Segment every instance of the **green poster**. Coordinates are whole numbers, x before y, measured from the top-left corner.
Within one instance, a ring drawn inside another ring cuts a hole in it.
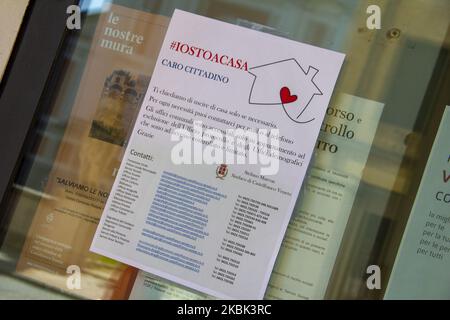
[[[385,295],[385,299],[450,299],[450,138],[450,107],[447,106],[442,119],[416,198],[399,250]]]

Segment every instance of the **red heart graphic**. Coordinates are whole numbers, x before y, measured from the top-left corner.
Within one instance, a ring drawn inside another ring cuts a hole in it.
[[[287,87],[282,87],[280,91],[280,96],[282,104],[292,103],[293,102],[297,100],[297,95],[291,95],[290,89]]]

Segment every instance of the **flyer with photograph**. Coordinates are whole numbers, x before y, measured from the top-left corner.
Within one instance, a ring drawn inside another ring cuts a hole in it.
[[[343,54],[225,23],[179,10],[175,10],[155,66],[154,71],[122,161],[91,246],[92,251],[193,289],[219,298],[262,299],[309,164],[334,86],[344,59]]]
[[[36,210],[17,265],[17,273],[27,278],[43,281],[46,285],[70,292],[84,298],[97,299],[123,298],[128,296],[127,281],[136,270],[121,263],[92,253],[89,248],[124,152],[127,141],[147,88],[169,21],[167,17],[147,13],[111,4],[99,16],[86,64],[67,125],[49,174],[48,180]],[[68,275],[67,271],[70,266],[78,267],[83,275],[82,285],[76,290],[69,290],[67,283]],[[60,105],[67,102],[59,98],[56,103]],[[42,154],[50,146],[44,144]]]

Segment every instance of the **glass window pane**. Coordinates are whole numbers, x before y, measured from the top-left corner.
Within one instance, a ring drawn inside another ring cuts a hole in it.
[[[20,165],[7,202],[7,233],[0,250],[0,270],[8,280],[0,281],[0,296],[12,287],[25,297],[39,297],[43,294],[56,298],[127,299],[135,281],[147,284],[133,290],[134,297],[161,298],[179,297],[206,298],[178,287],[171,293],[161,293],[167,282],[149,277],[128,266],[89,252],[90,244],[124,151],[130,131],[149,81],[172,12],[176,8],[347,54],[319,139],[333,139],[354,129],[358,139],[346,141],[343,150],[353,150],[355,158],[347,154],[333,156],[318,148],[309,172],[311,177],[324,176],[323,170],[335,170],[337,176],[346,175],[344,192],[336,197],[336,208],[330,212],[318,194],[312,198],[313,180],[303,188],[269,286],[266,298],[323,298],[378,299],[382,298],[416,194],[449,94],[449,24],[450,1],[384,1],[381,6],[382,18],[381,30],[369,30],[367,25],[369,1],[348,0],[256,1],[215,0],[209,1],[94,0],[82,2],[82,30],[70,33],[60,53],[65,60],[58,87],[49,89],[43,94],[52,101],[38,117],[38,125],[32,138],[34,146]],[[108,19],[112,10],[121,17],[121,28],[144,38],[142,45],[129,46],[105,37],[121,30],[109,29]],[[366,285],[368,265],[379,265],[383,273],[381,290],[369,290]],[[343,109],[362,114],[364,122],[356,129],[335,118]],[[82,289],[72,290],[66,269],[72,265],[81,267],[83,278]],[[332,135],[332,130],[344,130]]]

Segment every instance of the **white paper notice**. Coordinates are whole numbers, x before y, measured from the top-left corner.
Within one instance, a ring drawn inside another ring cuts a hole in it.
[[[151,81],[91,247],[93,251],[218,298],[258,299],[263,298],[275,260],[308,166],[328,103],[344,58],[342,54],[176,10],[169,26]]]

